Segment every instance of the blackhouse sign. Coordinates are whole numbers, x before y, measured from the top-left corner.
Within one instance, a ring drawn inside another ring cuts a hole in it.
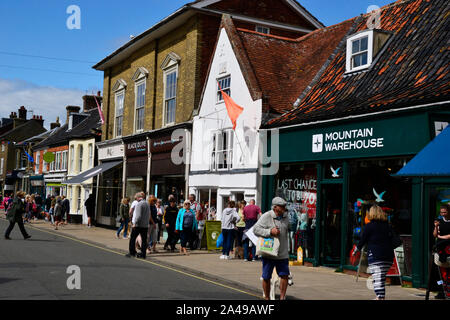
[[[402,117],[347,123],[340,126],[325,126],[310,128],[305,127],[291,128],[284,130],[280,130],[279,141],[279,148],[280,162],[291,162],[372,157],[410,155],[416,154],[428,143],[429,131],[428,119],[422,114],[416,114]]]

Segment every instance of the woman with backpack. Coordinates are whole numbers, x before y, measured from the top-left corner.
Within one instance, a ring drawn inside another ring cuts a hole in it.
[[[176,222],[176,232],[180,233],[181,246],[180,250],[180,254],[187,255],[187,242],[192,240],[192,234],[196,231],[198,227],[197,222],[194,211],[190,209],[191,205],[190,201],[186,200],[183,205],[183,208],[179,210]]]
[[[11,240],[10,234],[14,227],[16,223],[18,224],[21,232],[25,240],[31,238],[26,231],[24,227],[23,218],[23,214],[25,211],[25,199],[24,201],[25,192],[19,191],[14,199],[12,204],[9,209],[6,216],[10,223],[6,231],[4,236],[5,240]]]

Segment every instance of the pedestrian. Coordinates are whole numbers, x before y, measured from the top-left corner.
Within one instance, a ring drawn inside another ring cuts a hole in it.
[[[26,196],[25,194],[25,203],[24,201],[25,209],[24,222],[26,222],[31,223],[32,215],[32,207],[31,196],[27,194]]]
[[[198,223],[201,213],[201,209],[202,211],[200,204],[196,201],[196,197],[194,193],[189,195],[190,208],[195,214],[195,216]],[[197,228],[192,234],[191,245],[190,249],[193,250],[198,248],[199,242],[199,231]]]
[[[56,230],[58,230],[58,226],[59,226],[64,223],[63,222],[64,209],[62,204],[62,200],[60,197],[56,197],[56,203],[54,209],[55,231]]]
[[[373,205],[370,209],[368,215],[370,223],[366,225],[362,233],[361,238],[356,248],[352,254],[356,255],[357,252],[362,250],[363,246],[367,244],[368,250],[368,261],[369,269],[372,274],[374,287],[374,291],[376,295],[376,300],[385,300],[385,289],[386,275],[393,263],[394,257],[394,249],[392,243],[393,230],[392,229],[388,222],[387,214],[377,205]]]
[[[236,225],[237,229],[236,234],[236,250],[242,250],[243,246],[243,241],[242,239],[244,234],[245,226],[245,221],[243,211],[246,205],[246,202],[247,201],[243,200],[239,202],[239,206],[238,213],[240,219],[238,223]]]
[[[191,204],[189,200],[186,200],[183,205],[183,208],[179,210],[177,217],[176,224],[176,230],[180,235],[181,243],[180,254],[187,255],[187,243],[192,240],[192,235],[198,227],[197,222],[195,216],[195,212],[191,208]],[[192,249],[192,242],[191,247]]]
[[[145,199],[145,194],[141,193],[137,193],[135,196],[137,203],[133,211],[132,224],[132,228],[129,245],[129,252],[125,257],[136,257],[146,259],[147,237],[149,227],[150,215],[150,208],[148,203]],[[136,248],[136,240],[139,234],[142,240],[141,249],[141,253],[137,255]]]
[[[69,199],[65,196],[63,194],[62,199],[62,205],[63,209],[62,220],[64,225],[67,225],[70,219],[70,203]]]
[[[37,213],[38,219],[41,219],[43,215],[43,208],[42,210],[43,202],[42,197],[38,194],[36,194],[35,197],[35,201],[37,208]]]
[[[449,207],[446,203],[440,206],[440,218],[435,220],[434,225],[433,235],[436,240],[436,249],[438,256],[438,262],[435,258],[436,263],[440,269],[443,285],[444,291],[447,296],[446,298],[444,294],[441,290],[436,297],[436,299],[441,299],[450,298],[450,283],[449,278],[450,274],[449,257],[450,255],[448,251],[447,251],[450,246],[450,216]]]
[[[272,277],[274,267],[280,279],[280,300],[285,300],[288,283],[288,279],[290,274],[289,267],[288,238],[288,229],[289,221],[286,209],[286,201],[279,197],[275,197],[272,201],[272,210],[264,213],[254,226],[254,234],[259,237],[267,238],[272,237],[277,237],[280,244],[277,257],[268,258],[266,257],[262,257],[262,262],[263,268],[262,275],[264,296],[267,301],[270,297],[270,281]]]
[[[24,225],[22,216],[25,211],[25,199],[24,201],[25,194],[22,190],[16,193],[16,197],[14,198],[11,206],[7,212],[6,217],[10,223],[8,227],[5,232],[4,236],[5,240],[11,240],[10,234],[14,227],[16,223],[19,225],[19,228],[25,240],[32,237],[26,232]]]
[[[223,239],[222,254],[219,259],[233,259],[229,254],[232,246],[232,242],[234,241],[234,237],[236,225],[240,220],[239,216],[236,211],[235,206],[235,201],[229,201],[227,208],[223,210],[222,215],[222,223],[221,223]]]
[[[121,223],[119,228],[116,233],[116,236],[119,240],[120,236],[120,232],[124,229],[123,238],[127,240],[127,235],[129,219],[129,203],[130,199],[126,197],[122,199],[121,204],[119,210],[120,218],[121,216],[120,223]]]
[[[85,202],[86,212],[88,221],[87,225],[89,229],[90,228],[92,227],[92,219],[94,218],[95,214],[95,209],[96,205],[95,200],[95,196],[92,194],[90,194],[88,198]],[[128,211],[127,214],[129,214]]]
[[[169,206],[165,209],[164,221],[166,229],[168,236],[164,248],[165,250],[169,250],[169,245],[171,250],[173,253],[176,249],[176,244],[178,240],[177,234],[175,232],[176,223],[179,210],[176,205],[176,200],[173,196],[169,198]]]
[[[160,244],[160,241],[161,235],[163,232],[162,224],[163,220],[164,212],[164,207],[162,206],[162,202],[161,200],[157,200],[156,204],[157,214],[157,218],[156,218],[158,230],[157,237],[157,243]]]
[[[148,196],[148,201],[150,209],[150,213],[151,217],[149,221],[150,223],[148,234],[149,244],[148,249],[148,253],[159,253],[156,249],[158,231],[157,218],[157,207],[156,209],[157,198],[153,195]]]
[[[208,209],[209,205],[207,200],[201,207],[201,210],[197,217],[196,216],[198,223],[198,234],[199,232],[198,238],[198,242],[197,249],[201,249],[202,244],[202,240],[204,236],[205,228],[206,221],[208,217]]]
[[[255,225],[258,220],[258,218],[261,214],[261,208],[255,204],[255,199],[250,199],[249,204],[244,207],[243,212],[245,222],[245,226],[244,233],[250,229]],[[249,251],[250,245],[251,247],[252,262],[256,260],[256,248],[255,244],[251,243],[248,237],[244,241],[243,246],[244,244],[244,261],[250,261]]]

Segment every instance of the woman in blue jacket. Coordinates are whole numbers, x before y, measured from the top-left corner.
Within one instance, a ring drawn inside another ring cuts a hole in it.
[[[365,226],[361,239],[357,246],[357,250],[352,253],[356,254],[357,251],[361,251],[364,245],[367,245],[368,249],[368,259],[369,269],[372,274],[374,286],[374,290],[377,297],[376,300],[385,300],[385,289],[386,275],[393,263],[394,255],[394,249],[392,243],[393,232],[391,227],[388,222],[387,215],[378,205],[373,205],[370,210],[368,216],[370,223]]]
[[[191,241],[193,232],[197,230],[198,226],[194,211],[190,209],[191,204],[189,200],[186,200],[184,203],[183,208],[179,210],[176,222],[176,231],[180,233],[180,241],[181,243],[180,254],[184,254],[187,255],[187,251],[186,246],[188,241]]]

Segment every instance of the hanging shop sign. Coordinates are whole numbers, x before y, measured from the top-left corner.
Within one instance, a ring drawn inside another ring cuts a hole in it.
[[[408,116],[388,119],[349,123],[339,126],[329,126],[311,129],[303,129],[280,131],[280,162],[290,162],[324,160],[382,156],[405,155],[418,153],[429,141],[429,122],[423,114]]]

